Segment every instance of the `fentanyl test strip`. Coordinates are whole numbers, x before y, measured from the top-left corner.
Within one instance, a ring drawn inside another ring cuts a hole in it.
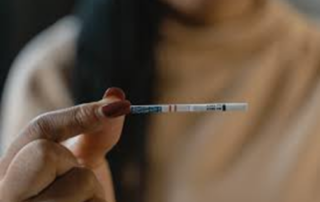
[[[199,112],[220,111],[222,112],[227,111],[247,111],[248,107],[248,103],[209,103],[205,104],[179,104],[157,105],[132,105],[130,109],[131,110],[131,114],[140,114],[159,113],[164,113],[185,112]]]

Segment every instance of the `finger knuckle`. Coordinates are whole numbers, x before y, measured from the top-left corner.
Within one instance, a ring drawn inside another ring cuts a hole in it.
[[[93,123],[91,124],[98,123],[98,119],[99,119],[95,112],[95,108],[93,107],[87,107],[83,105],[78,108],[78,109],[74,111],[74,116],[73,116],[75,120],[75,124],[77,124],[81,129],[85,130],[86,127],[88,122]]]
[[[48,136],[52,130],[53,128],[53,124],[51,119],[49,115],[45,114],[37,117],[32,121],[31,125],[32,125],[31,129],[37,134],[41,136]],[[52,138],[48,137],[46,137],[50,139]]]

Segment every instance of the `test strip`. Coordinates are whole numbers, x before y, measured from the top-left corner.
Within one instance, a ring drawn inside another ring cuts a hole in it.
[[[131,110],[131,114],[139,114],[160,113],[165,113],[184,112],[199,112],[220,111],[222,112],[227,111],[245,111],[249,108],[247,103],[208,103],[206,104],[179,104],[157,105],[132,105],[130,109]]]

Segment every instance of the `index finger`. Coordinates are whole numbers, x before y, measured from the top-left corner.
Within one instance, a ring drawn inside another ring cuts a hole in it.
[[[44,139],[58,143],[83,133],[87,133],[89,134],[99,129],[103,124],[103,122],[111,118],[127,114],[130,110],[130,102],[126,101],[120,101],[111,103],[110,99],[104,99],[104,100],[87,104],[84,104],[69,108],[44,114],[34,119],[21,133],[8,149],[0,163],[0,178],[4,176],[7,169],[11,161],[14,157],[24,146],[33,141],[41,139]]]

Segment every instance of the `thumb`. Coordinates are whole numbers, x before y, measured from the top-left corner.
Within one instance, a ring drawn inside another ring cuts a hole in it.
[[[65,144],[72,152],[77,158],[80,164],[81,164],[88,168],[94,169],[102,165],[105,161],[105,156],[112,148],[118,141],[121,135],[122,130],[124,122],[124,116],[116,117],[120,114],[128,114],[121,111],[128,110],[130,103],[127,101],[125,101],[125,94],[121,89],[117,88],[109,88],[106,92],[101,102],[110,103],[108,106],[110,109],[110,116],[115,118],[105,119],[102,126],[97,130],[89,133],[85,133],[73,138],[69,140]],[[125,102],[128,104],[126,105],[122,104]]]

